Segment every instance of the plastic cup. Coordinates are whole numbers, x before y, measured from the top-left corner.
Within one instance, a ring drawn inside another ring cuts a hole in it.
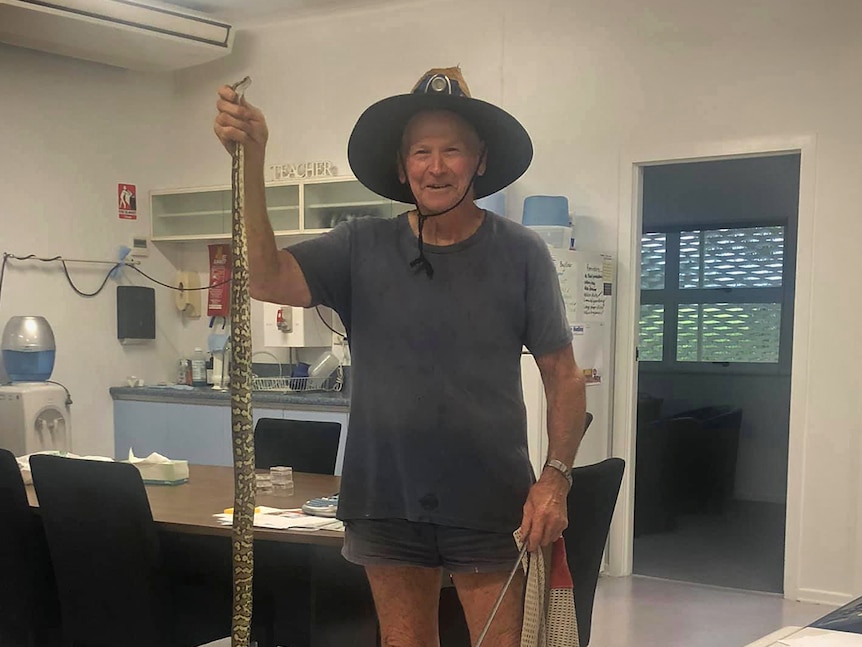
[[[294,491],[294,485],[292,467],[284,466],[274,466],[270,468],[270,474],[272,486],[276,493],[287,494],[292,495]]]
[[[256,490],[259,492],[273,492],[273,485],[271,475],[268,473],[261,473],[255,475],[256,481]]]

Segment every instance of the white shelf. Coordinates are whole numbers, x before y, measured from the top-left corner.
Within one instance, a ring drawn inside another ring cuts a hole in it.
[[[177,235],[155,236],[151,238],[152,242],[177,242],[200,241],[223,241],[232,239],[230,234],[195,234],[193,235]]]
[[[360,201],[337,203],[305,204],[306,208],[312,209],[327,208],[356,207],[361,206],[386,206],[391,204],[392,202],[388,200],[375,200],[373,201]]]
[[[276,237],[293,238],[318,235],[330,230],[328,210],[355,210],[368,215],[389,216],[393,202],[376,196],[363,189],[355,177],[319,178],[266,184],[267,200],[273,202],[267,209],[274,226],[288,226],[292,228],[274,231]],[[201,187],[200,189],[180,188],[173,191],[160,190],[150,192],[153,241],[168,243],[193,242],[197,243],[230,241],[230,187]],[[341,186],[332,193],[326,188],[326,184]],[[312,184],[319,188],[310,194],[305,190]],[[352,195],[360,199],[356,201],[344,201]],[[341,201],[326,203],[327,197]],[[201,233],[207,229],[215,233]],[[221,209],[210,208],[221,204]]]
[[[227,215],[230,213],[223,210],[208,210],[204,211],[183,212],[171,213],[156,214],[154,218],[169,218],[184,217],[207,216],[216,216],[214,215],[222,216]]]
[[[184,217],[207,216],[231,216],[232,212],[228,210],[209,210],[205,211],[183,212],[157,214],[155,218],[169,218]],[[288,206],[274,206],[266,208],[268,212],[285,211],[299,211],[299,205],[290,205]]]
[[[201,241],[209,241],[218,242],[231,240],[231,234],[196,234],[194,235],[177,235],[155,236],[151,238],[152,242],[178,242]],[[274,230],[274,236],[279,238],[284,237],[292,237],[300,235],[308,235],[325,233],[331,229],[308,229],[302,230],[296,229],[294,230]]]

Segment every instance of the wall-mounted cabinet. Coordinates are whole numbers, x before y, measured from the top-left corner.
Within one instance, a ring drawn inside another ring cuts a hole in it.
[[[276,236],[322,233],[343,221],[365,217],[391,218],[409,207],[386,199],[373,193],[353,177],[340,177],[289,182],[270,183],[266,187],[267,211]],[[152,241],[230,240],[231,222],[231,187],[206,188],[151,191],[150,195],[152,222]]]

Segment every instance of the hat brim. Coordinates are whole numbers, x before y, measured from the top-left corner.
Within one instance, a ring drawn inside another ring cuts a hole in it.
[[[529,167],[533,154],[532,142],[526,130],[512,115],[494,105],[477,99],[448,95],[420,94],[406,94],[387,98],[375,103],[363,112],[353,129],[348,144],[348,160],[354,174],[362,184],[379,195],[402,203],[415,204],[415,199],[409,185],[399,182],[396,156],[406,124],[417,113],[426,110],[449,110],[461,116],[473,126],[486,146],[487,158],[485,173],[475,179],[475,200],[490,195],[506,187],[519,178]]]

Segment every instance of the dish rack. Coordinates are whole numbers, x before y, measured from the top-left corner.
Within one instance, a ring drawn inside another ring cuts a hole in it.
[[[344,374],[342,366],[338,366],[334,372],[328,377],[323,379],[311,377],[293,377],[287,376],[265,377],[252,376],[252,391],[285,392],[304,392],[321,391],[336,392],[342,390],[344,382]]]

